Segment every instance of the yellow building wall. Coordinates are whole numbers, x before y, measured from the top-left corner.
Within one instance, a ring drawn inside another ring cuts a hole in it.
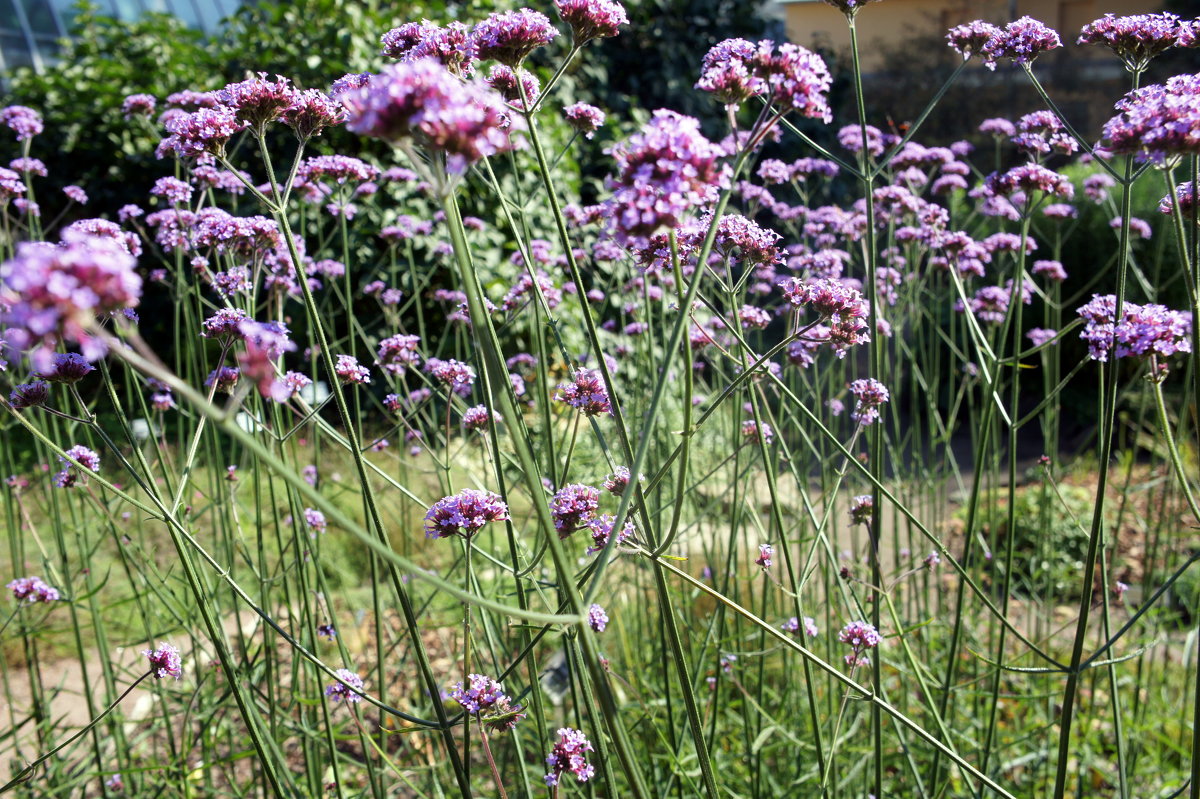
[[[878,60],[871,51],[880,43],[890,47],[898,46],[915,34],[943,33],[955,25],[979,18],[1000,25],[1010,20],[1010,0],[885,0],[865,6],[856,18],[865,71],[878,67]],[[1161,3],[1150,0],[1017,0],[1017,16],[1027,15],[1034,17],[1058,31],[1065,47],[1084,57],[1102,55],[1101,48],[1077,47],[1074,43],[1082,26],[1106,13],[1124,14],[1147,13],[1161,10]],[[839,52],[849,49],[849,35],[844,17],[837,9],[823,2],[809,1],[783,3],[785,27],[791,42],[808,46],[818,43],[830,45]]]

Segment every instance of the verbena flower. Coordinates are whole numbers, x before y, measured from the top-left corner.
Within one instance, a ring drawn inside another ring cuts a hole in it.
[[[984,56],[984,65],[993,70],[995,66],[995,60],[986,54],[986,46],[994,39],[1002,34],[1001,28],[980,19],[951,28],[946,35],[949,46],[958,52],[966,61],[973,56],[980,55]]]
[[[716,200],[719,190],[728,184],[729,167],[722,163],[724,151],[701,134],[698,120],[663,109],[654,112],[649,123],[640,131],[609,150],[617,168],[607,181],[614,194],[607,202],[607,213],[616,240],[623,245],[645,246],[652,235],[661,229],[678,227],[687,212]]]
[[[7,584],[6,588],[11,590],[13,599],[23,604],[48,603],[60,600],[61,596],[60,592],[48,584],[38,576],[29,576],[15,579]]]
[[[773,564],[774,547],[770,544],[759,544],[759,554],[754,563],[764,569],[770,568]]]
[[[335,671],[335,677],[339,680],[327,686],[324,692],[326,697],[335,702],[344,700],[351,703],[361,702],[364,685],[362,678],[352,671],[344,668],[340,668]]]
[[[487,430],[491,422],[499,423],[501,419],[500,415],[495,411],[489,412],[486,406],[482,405],[478,405],[468,409],[463,414],[462,420],[465,431]]]
[[[515,69],[536,49],[546,45],[558,35],[558,31],[544,14],[527,8],[511,11],[494,13],[474,26],[471,34],[479,60],[494,60]]]
[[[558,490],[551,499],[550,509],[555,528],[560,538],[564,538],[587,525],[594,517],[599,505],[599,490],[594,487],[582,484],[570,484]]]
[[[16,385],[10,394],[9,401],[14,411],[43,406],[48,401],[50,393],[48,383],[41,381],[34,381],[29,383]]]
[[[61,488],[68,488],[86,482],[87,472],[80,473],[77,467],[64,458],[60,456],[59,461],[64,464],[64,468],[54,476],[54,484]],[[82,445],[76,445],[65,451],[65,455],[77,462],[86,470],[93,472],[98,472],[100,465],[100,457],[96,452]]]
[[[753,419],[742,421],[741,431],[742,435],[749,443],[756,444],[761,440],[763,443],[768,445],[772,443],[774,436],[774,432],[770,425],[765,422],[760,425]]]
[[[827,4],[839,10],[848,17],[853,17],[869,2],[879,0],[822,0]]]
[[[108,238],[79,235],[58,246],[41,243],[20,243],[14,258],[0,265],[0,329],[6,328],[5,337],[11,346],[24,350],[44,348],[35,359],[37,368],[48,367],[49,351],[60,339],[80,343],[86,358],[93,361],[104,353],[104,346],[88,332],[98,317],[137,306],[141,292],[141,279],[134,270],[135,260],[120,244]]]
[[[354,132],[398,144],[411,143],[446,155],[446,169],[450,175],[462,175],[470,164],[483,157],[511,149],[516,145],[509,133],[518,123],[507,111],[501,97],[485,87],[461,81],[432,59],[422,59],[389,65],[361,88],[345,91],[339,98],[347,110],[347,128]]]
[[[852,650],[845,658],[845,662],[852,667],[869,665],[870,659],[864,654],[869,650],[878,647],[882,641],[882,638],[874,626],[864,621],[855,621],[846,625],[839,633],[839,641],[850,646]]]
[[[555,400],[566,403],[588,416],[594,416],[602,414],[612,414],[612,406],[602,377],[599,371],[585,368],[576,368],[571,382],[560,384],[554,396]]]
[[[1116,300],[1113,295],[1093,295],[1093,299],[1076,310],[1086,323],[1080,337],[1087,343],[1090,358],[1106,363],[1111,351],[1116,358],[1131,357],[1168,357],[1181,353],[1191,353],[1190,330],[1194,322],[1190,314],[1172,310],[1157,304],[1140,305],[1126,301],[1122,308],[1123,315],[1119,323],[1114,321]]]
[[[1030,272],[1035,275],[1041,275],[1054,282],[1061,282],[1066,280],[1068,276],[1061,262],[1054,260],[1039,260],[1034,262]]]
[[[1057,33],[1042,23],[1028,16],[1024,16],[1010,23],[984,46],[983,53],[987,61],[994,62],[1000,58],[1009,58],[1019,65],[1029,65],[1039,54],[1063,46]]]
[[[174,177],[165,177],[157,179],[150,191],[151,195],[162,197],[171,204],[186,205],[190,200],[194,190],[192,186]]]
[[[165,677],[173,677],[177,680],[182,676],[182,663],[180,651],[177,647],[167,643],[160,643],[156,649],[143,651],[143,655],[147,657],[152,675],[157,679],[161,679]]]
[[[236,119],[259,131],[268,123],[280,117],[295,102],[297,91],[288,79],[278,76],[273,80],[268,80],[265,72],[242,81],[228,84],[216,94],[220,103],[233,110]]]
[[[0,123],[7,127],[15,133],[17,141],[26,141],[41,133],[44,127],[41,115],[33,109],[25,106],[17,105],[11,105],[0,110]]]
[[[224,105],[214,108],[201,108],[195,112],[181,114],[164,123],[169,135],[163,139],[158,148],[159,153],[173,152],[180,157],[195,157],[207,154],[222,155],[229,139],[246,128],[247,124],[239,119],[235,110]]]
[[[382,55],[402,61],[413,61],[423,59],[434,59],[456,76],[468,79],[474,72],[475,64],[478,59],[475,40],[466,26],[459,22],[451,22],[443,27],[427,20],[407,23],[385,33],[381,40],[383,46]],[[335,87],[335,94],[340,95],[348,89],[366,84],[355,80]],[[354,76],[360,80],[365,76]]]
[[[576,131],[584,134],[586,139],[592,139],[595,131],[604,124],[606,117],[603,111],[590,104],[580,102],[564,107],[563,112],[568,124]]]
[[[728,39],[712,47],[704,57],[696,88],[709,93],[726,106],[736,106],[753,96],[763,96],[781,115],[795,111],[804,117],[820,119],[828,123],[831,117],[826,95],[833,80],[821,56],[803,47],[788,43],[777,44],[769,39],[753,43],[743,39]]]
[[[524,110],[526,101],[532,106],[536,103],[540,93],[540,85],[536,77],[527,70],[519,68],[515,70],[503,64],[494,64],[490,70],[485,82],[516,110]]]
[[[281,112],[280,120],[293,129],[297,137],[303,141],[320,134],[325,128],[344,123],[347,114],[337,99],[317,89],[309,89],[296,92],[290,105]]]
[[[615,521],[615,516],[608,514],[602,514],[591,519],[586,523],[592,539],[592,545],[586,550],[586,554],[596,554],[606,547],[610,541]],[[626,520],[618,535],[617,546],[634,537],[635,529],[632,521]]]
[[[601,605],[593,603],[589,608],[587,612],[587,623],[594,631],[599,633],[604,631],[609,621],[609,617]]]
[[[593,747],[582,732],[565,726],[557,731],[558,738],[546,759],[546,763],[550,770],[544,777],[547,786],[553,787],[559,785],[561,776],[565,773],[570,773],[580,782],[586,782],[594,776],[594,768],[586,761],[585,753],[593,751]]]
[[[96,370],[83,356],[75,353],[53,353],[50,368],[39,373],[38,377],[46,381],[65,384],[75,384]]]
[[[427,358],[424,369],[437,380],[446,385],[459,396],[464,397],[469,396],[473,387],[476,376],[474,368],[467,364],[454,359],[443,360],[436,358]]]
[[[1070,199],[1074,193],[1074,187],[1066,176],[1037,164],[1022,164],[1003,173],[992,173],[985,182],[985,186],[989,191],[1002,196],[1010,196],[1019,191],[1024,192],[1040,191],[1046,194]]]
[[[863,425],[870,425],[879,419],[879,407],[889,400],[889,392],[883,384],[872,378],[866,378],[853,381],[849,387],[849,392],[857,401],[856,406],[851,418]]]
[[[485,675],[479,674],[469,674],[466,684],[458,682],[449,695],[467,712],[476,716],[490,731],[503,732],[511,730],[518,722],[526,717],[521,706],[513,704],[511,698],[505,694],[499,682]]]
[[[555,6],[562,20],[571,27],[574,46],[580,46],[595,39],[615,37],[619,31],[619,27],[628,24],[627,14],[622,4],[613,0],[555,0]]]
[[[850,516],[852,524],[870,524],[873,514],[873,497],[870,495],[861,495],[852,497],[850,508]]]
[[[510,519],[508,507],[499,495],[490,492],[473,489],[464,489],[457,494],[443,498],[430,507],[425,517],[426,537],[445,538],[456,535],[469,538],[490,522]]]
[[[342,382],[348,384],[369,384],[371,381],[369,369],[358,363],[356,358],[347,354],[338,354],[336,358],[334,371]]]
[[[138,116],[149,116],[153,114],[156,108],[157,101],[153,95],[145,94],[131,94],[124,98],[122,105],[122,112],[125,119],[128,120]]]
[[[326,517],[321,511],[311,508],[305,508],[303,512],[304,522],[311,535],[327,532],[328,523]]]
[[[1103,137],[1107,150],[1117,154],[1133,153],[1142,158],[1160,162],[1172,157],[1200,153],[1200,75],[1178,75],[1161,84],[1152,85],[1127,93],[1115,106],[1119,114],[1104,124]]]
[[[416,348],[420,345],[420,337],[415,335],[408,335],[398,334],[381,340],[377,350],[376,363],[389,373],[396,375],[403,374],[408,367],[417,367],[421,360]]]
[[[1185,30],[1176,14],[1160,13],[1119,16],[1109,13],[1085,25],[1081,30],[1077,43],[1085,45],[1099,45],[1107,47],[1123,60],[1130,71],[1139,71],[1144,69],[1154,57],[1172,47],[1181,45],[1181,33]]]

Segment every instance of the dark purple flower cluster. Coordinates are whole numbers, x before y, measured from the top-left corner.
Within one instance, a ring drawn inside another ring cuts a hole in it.
[[[879,419],[879,407],[884,403],[889,401],[889,392],[883,384],[872,378],[854,380],[849,386],[849,392],[857,401],[851,418],[864,426],[872,424]]]
[[[1111,350],[1117,358],[1130,357],[1169,357],[1179,353],[1191,352],[1190,331],[1194,321],[1189,313],[1176,311],[1157,304],[1140,305],[1128,302],[1123,303],[1121,322],[1114,323],[1116,301],[1114,295],[1093,295],[1092,299],[1076,311],[1086,322],[1081,338],[1087,343],[1090,357],[1098,361],[1107,362]]]
[[[264,72],[243,81],[228,84],[217,93],[217,101],[228,109],[232,110],[236,119],[252,128],[261,131],[267,123],[279,118],[294,102],[297,91],[288,79],[278,76],[273,81],[268,80]]]
[[[527,70],[519,68],[515,70],[503,64],[494,64],[484,82],[501,96],[515,110],[524,110],[526,101],[532,106],[537,102],[541,89],[537,78]]]
[[[596,370],[579,368],[574,371],[572,382],[560,384],[553,398],[559,401],[564,402],[588,416],[612,413],[612,406],[601,374]]]
[[[61,600],[61,593],[37,576],[29,576],[15,579],[5,586],[12,591],[13,599],[23,604],[48,603]]]
[[[14,410],[21,410],[44,406],[49,399],[50,393],[48,384],[40,380],[16,385],[10,393],[9,402]]]
[[[560,538],[564,538],[584,527],[593,519],[599,506],[599,489],[583,484],[569,484],[558,490],[553,496],[550,503],[550,509],[555,528]]]
[[[462,421],[465,431],[486,430],[491,422],[499,423],[502,420],[500,414],[494,411],[489,412],[486,406],[482,405],[478,405],[467,409],[463,414]]]
[[[868,525],[872,522],[874,504],[872,495],[860,495],[852,497],[850,509],[849,513],[852,524],[863,524]]]
[[[586,760],[585,753],[593,751],[593,747],[582,732],[572,728],[564,727],[557,730],[558,739],[546,759],[546,763],[550,770],[544,777],[546,784],[551,787],[559,785],[561,776],[567,772],[572,773],[579,782],[586,782],[594,776],[594,769]]]
[[[38,373],[38,377],[49,382],[67,384],[76,384],[96,369],[82,356],[75,353],[56,353],[52,355],[50,368]]]
[[[445,538],[458,535],[469,539],[489,522],[506,520],[510,518],[508,508],[500,496],[495,493],[473,489],[464,489],[457,494],[442,498],[430,508],[425,517],[425,525],[427,537]]]

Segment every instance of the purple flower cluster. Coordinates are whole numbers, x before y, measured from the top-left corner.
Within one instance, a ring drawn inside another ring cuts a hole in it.
[[[879,419],[879,407],[884,403],[889,401],[889,392],[883,384],[872,378],[854,380],[849,386],[849,393],[857,400],[856,407],[850,417],[864,426],[872,424]]]
[[[1114,105],[1118,113],[1103,126],[1103,137],[1108,151],[1119,154],[1132,153],[1159,162],[1174,156],[1200,153],[1200,75],[1176,75],[1163,84],[1156,84],[1132,91]]]
[[[13,599],[23,604],[48,603],[61,600],[61,593],[37,576],[29,576],[15,579],[5,586],[12,591]]]
[[[946,36],[949,46],[958,52],[966,60],[976,55],[983,55],[985,59],[985,65],[994,69],[995,63],[994,58],[987,55],[987,45],[992,41],[1002,35],[1002,31],[996,26],[982,20],[976,20],[950,29]]]
[[[369,384],[371,381],[369,369],[359,363],[355,357],[347,354],[338,354],[336,358],[334,372],[343,383],[350,384]]]
[[[782,114],[794,111],[804,117],[820,119],[828,124],[832,117],[826,96],[832,82],[827,66],[820,56],[803,47],[788,43],[778,44],[768,39],[753,43],[743,39],[728,39],[712,47],[703,59],[700,78],[695,87],[712,95],[726,106],[736,106],[752,96],[763,96]]]
[[[606,547],[611,538],[613,528],[616,520],[612,514],[603,514],[591,519],[587,524],[592,540],[592,545],[586,550],[586,554],[596,554]],[[634,537],[635,529],[632,521],[627,520],[620,531],[617,538],[617,546]]]
[[[510,518],[508,508],[500,496],[495,493],[473,489],[465,489],[454,495],[445,497],[434,504],[428,511],[425,517],[425,526],[427,537],[445,538],[458,535],[469,539],[489,522],[506,520]]]
[[[553,496],[550,503],[550,509],[555,528],[560,538],[564,538],[587,525],[594,517],[599,505],[599,489],[583,484],[569,484],[558,490]]]
[[[649,123],[639,132],[610,149],[617,169],[607,182],[614,192],[606,204],[617,242],[623,245],[645,246],[658,229],[678,227],[686,213],[693,209],[715,201],[719,190],[728,184],[729,167],[721,162],[724,151],[701,134],[698,120],[664,109],[655,111]]]
[[[1029,163],[1016,166],[1004,173],[993,173],[987,178],[985,186],[991,193],[1002,196],[1011,196],[1018,192],[1040,191],[1046,194],[1066,198],[1073,197],[1074,187],[1066,176],[1037,164]]]
[[[463,414],[462,420],[464,429],[468,431],[483,430],[488,429],[489,423],[493,421],[499,423],[501,420],[500,414],[494,411],[489,412],[486,406],[482,405],[478,405],[468,409]]]
[[[796,617],[791,617],[779,626],[783,631],[795,634],[800,631],[802,625],[805,633],[808,637],[816,637],[819,631],[818,627],[812,617],[804,617],[801,626],[801,620]]]
[[[467,27],[461,22],[451,22],[442,27],[428,20],[417,22],[410,22],[389,31],[382,36],[382,55],[405,62],[433,59],[454,75],[468,79],[474,72],[477,57],[475,41]],[[347,91],[364,87],[369,82],[370,74],[344,77],[334,88],[339,97]]]
[[[572,382],[560,384],[554,396],[555,400],[563,402],[577,409],[589,417],[604,414],[612,414],[612,406],[602,377],[599,371],[585,368],[579,368],[574,371]]]
[[[353,703],[361,702],[364,685],[362,678],[352,671],[344,668],[340,668],[335,671],[335,677],[339,680],[325,687],[324,695],[332,701],[337,702],[343,700]]]
[[[510,731],[518,722],[526,717],[521,706],[513,704],[511,698],[505,694],[499,682],[485,675],[469,673],[466,686],[461,682],[457,683],[450,693],[451,697],[462,706],[465,711],[476,716],[488,729],[497,732]]]
[[[382,340],[378,346],[376,363],[389,373],[396,375],[403,374],[407,367],[419,365],[420,357],[416,350],[420,343],[420,337],[415,335],[408,335],[398,334]]]
[[[82,445],[76,445],[65,451],[65,455],[77,462],[84,468],[92,472],[100,471],[100,459],[98,454],[92,450]],[[59,457],[60,462],[64,464],[64,468],[56,474],[53,480],[55,485],[61,488],[69,488],[81,483],[81,479],[86,481],[86,474],[79,474],[76,467],[65,458]]]
[[[594,132],[604,124],[606,116],[599,108],[583,102],[579,102],[564,107],[563,112],[568,124],[576,131],[585,135],[589,139],[593,138]]]
[[[769,569],[773,564],[774,547],[770,544],[759,544],[759,554],[754,563],[764,569]]]
[[[81,355],[74,353],[53,353],[50,368],[38,373],[39,378],[50,382],[74,385],[96,369]]]
[[[34,381],[29,383],[16,385],[10,394],[9,402],[14,410],[21,410],[43,406],[49,399],[50,393],[48,383],[41,381]]]
[[[141,292],[141,279],[135,271],[135,260],[120,243],[107,238],[75,235],[59,246],[42,243],[20,243],[14,258],[0,265],[0,329],[6,328],[5,339],[16,349],[53,348],[59,337],[82,344],[84,356],[93,361],[104,353],[103,347],[88,332],[99,315],[106,315],[137,306]],[[39,368],[46,365],[47,351],[39,356]]]
[[[882,638],[874,626],[864,621],[855,621],[846,625],[839,633],[839,641],[850,646],[852,650],[845,658],[845,662],[852,667],[869,665],[870,661],[865,652],[878,646],[882,642]]]
[[[1028,16],[1024,16],[1008,25],[984,45],[983,52],[986,64],[993,65],[998,58],[1009,58],[1019,65],[1028,65],[1040,54],[1062,46],[1061,40],[1056,32],[1042,23]]]
[[[1081,337],[1087,344],[1090,358],[1106,363],[1111,350],[1117,358],[1130,357],[1169,357],[1179,353],[1191,353],[1190,330],[1194,321],[1188,313],[1175,311],[1158,304],[1141,305],[1128,302],[1123,303],[1121,322],[1114,323],[1116,301],[1113,295],[1093,295],[1092,299],[1076,311],[1086,321]]]
[[[1119,16],[1109,13],[1083,27],[1076,43],[1106,46],[1123,60],[1130,71],[1142,71],[1155,56],[1174,46],[1189,47],[1193,37],[1191,25],[1184,23],[1174,14],[1164,12],[1160,13]]]
[[[604,631],[609,621],[609,617],[601,605],[593,603],[589,608],[587,612],[587,623],[594,631],[599,633]]]
[[[15,133],[18,141],[26,141],[41,133],[44,127],[41,115],[33,109],[25,106],[11,105],[0,110],[0,123],[7,127]]]
[[[208,154],[222,155],[229,139],[246,128],[247,124],[239,119],[236,110],[223,106],[215,108],[201,108],[194,112],[172,116],[163,124],[169,135],[163,139],[158,148],[159,155],[172,151],[180,157],[196,157]]]
[[[494,13],[484,20],[476,24],[471,32],[478,58],[482,60],[495,60],[515,70],[534,50],[547,44],[558,35],[558,31],[544,14],[525,8],[512,11]]]
[[[446,155],[446,169],[452,175],[462,175],[470,164],[485,156],[512,149],[515,145],[509,134],[516,124],[497,93],[479,84],[464,83],[434,59],[425,58],[389,65],[380,73],[371,77],[365,86],[342,93],[339,98],[347,110],[347,126],[351,131],[395,143],[411,142]]]
[[[564,727],[557,730],[558,739],[546,759],[546,763],[550,770],[544,777],[547,786],[553,787],[559,785],[560,779],[565,772],[569,772],[580,782],[587,782],[594,774],[594,768],[586,761],[585,753],[593,751],[593,747],[582,732],[572,728]]]
[[[439,381],[450,387],[458,396],[465,397],[470,394],[476,378],[475,370],[469,365],[454,359],[443,360],[436,358],[428,358],[424,367],[426,371]]]
[[[555,0],[555,6],[562,20],[571,27],[574,45],[579,46],[594,39],[615,37],[619,31],[619,27],[628,24],[627,14],[623,6],[615,0]]]
[[[182,661],[179,649],[171,644],[161,643],[156,649],[143,651],[143,655],[147,657],[151,673],[156,679],[161,679],[169,676],[179,680],[182,674]]]

